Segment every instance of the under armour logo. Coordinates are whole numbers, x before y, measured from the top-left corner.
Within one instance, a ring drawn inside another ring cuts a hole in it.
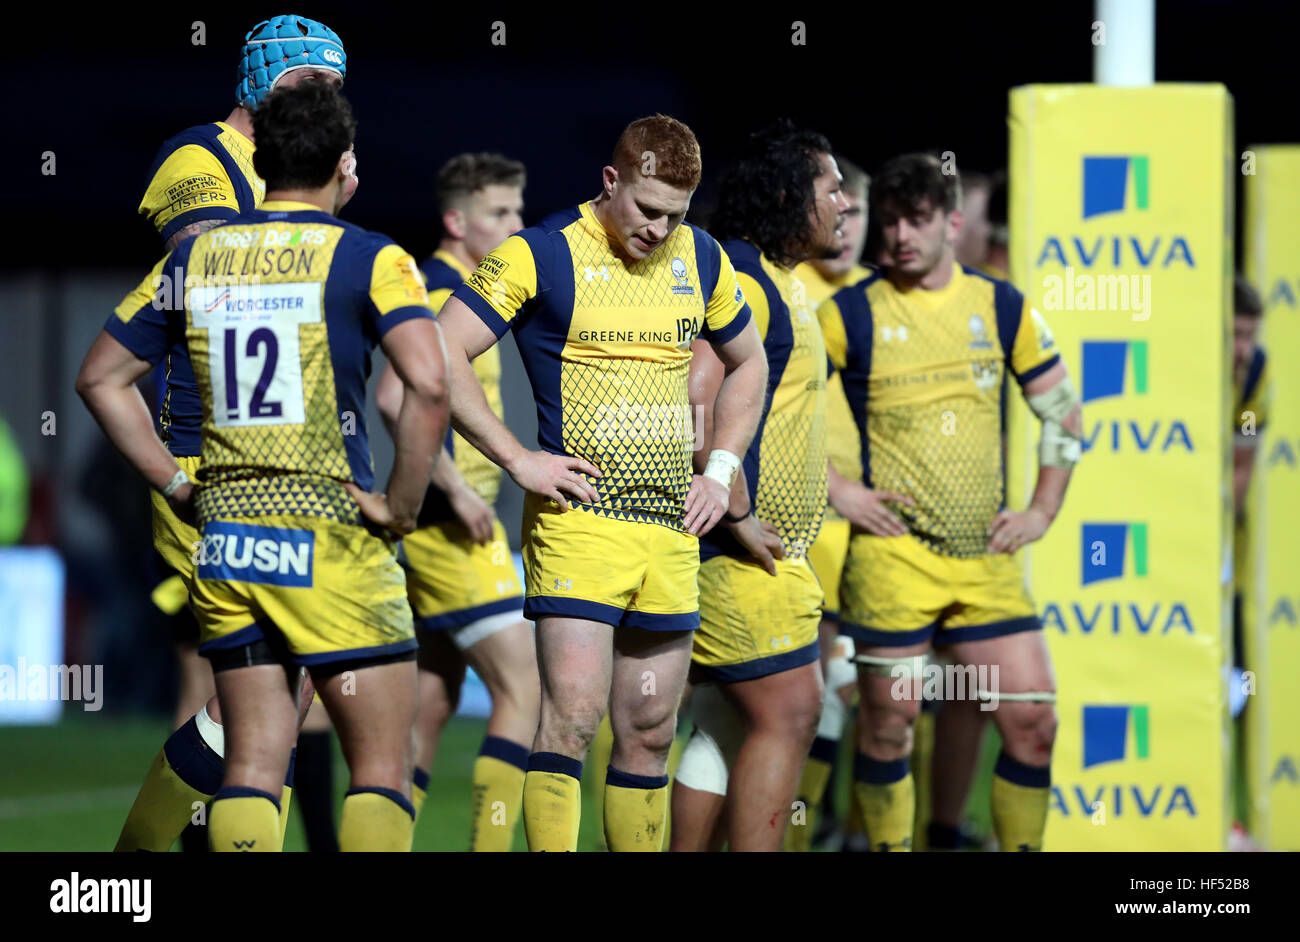
[[[897,327],[882,326],[881,331],[883,341],[888,342],[896,338],[901,342],[908,340],[908,334],[906,326],[901,325]]]
[[[598,277],[604,281],[607,282],[612,278],[606,265],[594,270],[590,265],[585,268],[585,281],[590,282]]]
[[[566,579],[562,580],[558,578],[555,578],[554,583],[554,589],[557,590],[568,591],[572,590],[572,579]]]

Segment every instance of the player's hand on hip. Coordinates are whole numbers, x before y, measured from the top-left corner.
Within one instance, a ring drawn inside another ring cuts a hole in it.
[[[908,531],[906,526],[885,504],[892,503],[914,507],[915,501],[909,496],[883,490],[874,490],[856,482],[840,492],[834,506],[835,510],[857,527],[875,535],[884,537],[905,535]]]
[[[1044,512],[1032,507],[1022,511],[1001,510],[994,518],[989,529],[990,540],[988,546],[988,553],[1013,553],[1025,545],[1038,540],[1044,535],[1050,522]]]
[[[784,559],[784,551],[780,534],[774,526],[766,521],[759,520],[751,511],[740,523],[728,524],[732,533],[741,544],[770,575],[777,576],[775,560]]]
[[[390,532],[399,538],[414,531],[416,527],[416,513],[398,516],[389,503],[385,494],[364,491],[352,482],[345,482],[344,486],[357,503],[363,516],[374,525]]]
[[[464,484],[448,494],[448,500],[457,518],[467,529],[471,538],[476,544],[485,545],[492,540],[496,518],[493,510],[471,486]]]
[[[683,525],[690,534],[697,536],[703,536],[711,530],[727,511],[730,498],[729,490],[718,480],[700,475],[694,475],[684,505]]]
[[[170,507],[179,519],[190,526],[197,526],[197,519],[195,503],[196,489],[192,483],[185,483],[176,489],[167,500]]]
[[[541,451],[525,452],[507,471],[519,486],[525,490],[555,500],[564,512],[570,509],[566,495],[587,503],[596,503],[599,499],[597,488],[582,476],[599,477],[601,472],[592,464],[580,458]]]

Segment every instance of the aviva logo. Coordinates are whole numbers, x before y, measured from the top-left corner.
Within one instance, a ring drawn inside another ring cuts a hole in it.
[[[1128,208],[1130,191],[1137,210],[1146,211],[1149,207],[1149,158],[1145,156],[1083,156],[1083,218],[1087,219],[1102,214],[1122,211]]]
[[[1086,341],[1082,343],[1082,401],[1087,402],[1107,397],[1123,395],[1127,387],[1138,395],[1146,395],[1149,389],[1148,378],[1148,341]]]
[[[1091,523],[1083,522],[1081,528],[1082,585],[1101,581],[1123,578],[1130,567],[1126,566],[1126,561],[1129,557],[1128,549],[1131,544],[1132,575],[1145,578],[1148,573],[1148,529],[1146,523]]]
[[[1083,768],[1131,758],[1149,759],[1149,705],[1083,705]],[[1134,751],[1130,755],[1130,740]]]

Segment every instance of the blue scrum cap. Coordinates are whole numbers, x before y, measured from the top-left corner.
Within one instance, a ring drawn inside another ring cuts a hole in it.
[[[237,100],[251,110],[255,110],[281,77],[291,71],[303,68],[326,69],[337,72],[342,79],[346,74],[346,54],[339,36],[322,23],[295,15],[281,15],[258,24],[246,36],[238,73]]]

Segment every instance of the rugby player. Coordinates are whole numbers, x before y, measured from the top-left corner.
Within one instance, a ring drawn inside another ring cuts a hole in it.
[[[532,625],[522,618],[523,594],[503,526],[493,510],[500,484],[500,469],[450,430],[421,513],[419,528],[404,539],[408,594],[420,640],[420,686],[413,797],[419,815],[442,728],[457,709],[467,662],[486,685],[493,702],[485,736],[473,768],[470,850],[509,852],[522,804],[523,784],[531,744],[537,729],[540,692]],[[462,284],[490,251],[522,228],[524,165],[497,154],[466,154],[455,156],[439,170],[437,191],[443,234],[436,252],[421,267],[435,310]],[[474,370],[495,416],[503,419],[500,352],[495,345],[474,360]],[[377,404],[390,428],[400,414],[403,385],[390,366],[382,373],[376,395]]]
[[[224,121],[189,128],[165,142],[154,159],[149,182],[138,210],[157,230],[169,252],[191,237],[259,207],[266,189],[253,166],[254,142],[253,113],[269,91],[315,80],[339,87],[346,73],[346,55],[339,37],[325,25],[303,17],[284,14],[258,24],[246,36],[238,71],[237,104]],[[155,590],[154,599],[161,609],[192,629],[178,643],[182,683],[174,732],[155,759],[123,827],[115,850],[167,851],[180,833],[192,834],[191,818],[211,797],[220,783],[224,740],[210,669],[197,653],[197,626],[188,607],[198,535],[192,526],[179,519],[159,493],[152,494],[155,549],[174,574]],[[198,478],[201,413],[196,384],[184,341],[177,342],[154,372],[159,405],[156,426],[164,444],[193,481]],[[332,808],[332,761],[327,743],[312,750],[321,760],[304,769],[303,786],[325,794],[325,807]],[[309,835],[324,835],[318,843],[333,843],[332,809],[326,821],[319,821],[321,802],[308,795],[303,807]],[[356,191],[355,158],[350,155],[344,203]],[[290,784],[283,789],[284,825],[287,821]]]
[[[810,851],[819,825],[817,810],[820,805],[833,816],[833,789],[829,789],[849,704],[856,696],[856,672],[851,661],[852,639],[838,639],[839,583],[847,553],[850,526],[829,504],[819,533],[807,556],[825,595],[819,632],[822,666],[827,690],[817,733],[804,764],[796,796],[806,810],[806,818],[792,822],[786,833],[785,850],[801,852]],[[835,158],[842,177],[842,192],[847,203],[843,224],[844,250],[834,259],[815,258],[796,265],[795,274],[805,286],[809,306],[814,310],[835,291],[869,276],[871,270],[860,263],[867,235],[867,191],[870,178],[854,163],[838,153]],[[850,479],[860,478],[860,448],[856,424],[844,395],[841,377],[836,371],[827,379],[827,449],[829,461],[839,474]]]
[[[917,782],[917,808],[913,850],[952,851],[980,848],[982,842],[970,833],[965,818],[969,791],[979,764],[988,715],[976,700],[925,701],[915,729],[916,739],[912,759],[912,773]],[[1006,203],[1006,173],[1000,170],[988,175],[972,171],[961,174],[961,223],[954,246],[956,262],[995,278],[1008,279]]]
[[[855,779],[871,844],[877,850],[910,850],[915,798],[908,757],[920,701],[906,690],[896,699],[897,668],[906,672],[935,643],[948,644],[958,664],[997,666],[1000,703],[992,712],[1003,742],[992,789],[992,814],[1000,846],[1006,850],[1041,850],[1049,795],[1051,750],[1055,735],[1054,678],[1036,610],[1025,589],[1014,551],[1042,536],[1060,508],[1070,474],[1081,453],[1082,407],[1045,323],[1014,287],[956,264],[952,244],[960,223],[960,182],[929,155],[911,154],[892,159],[872,180],[870,199],[891,266],[878,276],[839,291],[818,310],[830,358],[842,375],[862,440],[863,480],[850,482],[831,472],[831,498],[854,526],[841,591],[841,630],[855,639],[860,663],[860,708]],[[1038,480],[1028,508],[1017,512],[1003,506],[1001,390],[1008,371],[1018,381],[1031,409],[1043,422]]]
[[[726,254],[709,234],[683,221],[701,174],[699,145],[688,126],[658,114],[634,121],[620,134],[598,196],[507,239],[443,305],[439,318],[447,339],[455,429],[527,491],[524,515],[525,616],[535,620],[541,687],[540,722],[525,775],[523,815],[530,851],[577,849],[582,761],[608,708],[614,739],[604,792],[604,831],[610,850],[662,850],[667,801],[666,765],[698,620],[699,537],[721,519],[738,465],[758,422],[768,373],[761,342]],[[471,364],[509,330],[514,331],[538,406],[540,451],[525,449],[493,413]],[[725,366],[713,451],[705,475],[691,475],[692,430],[687,381],[695,337],[709,339]]]
[[[195,515],[201,534],[191,599],[202,631],[200,649],[213,666],[227,741],[225,775],[208,814],[212,850],[280,850],[282,840],[278,796],[297,733],[299,667],[307,667],[335,724],[353,776],[339,827],[341,850],[409,850],[415,814],[410,799],[412,725],[415,711],[415,642],[404,578],[391,536],[412,531],[447,422],[445,355],[415,260],[393,242],[335,219],[348,187],[348,152],[356,126],[349,107],[336,90],[323,83],[306,83],[269,94],[254,113],[256,171],[268,184],[264,206],[190,240],[168,255],[111,316],[83,363],[76,388],[112,441],[182,517]],[[197,489],[156,436],[134,382],[164,357],[181,336],[188,345],[202,406],[202,487]],[[369,354],[378,340],[405,384],[393,471],[385,494],[371,493],[373,479],[364,416]]]
[[[733,262],[763,341],[769,365],[767,407],[731,495],[725,525],[701,539],[701,624],[694,641],[692,673],[695,730],[683,753],[674,788],[672,850],[707,850],[725,795],[728,845],[734,851],[780,851],[800,774],[822,712],[823,685],[818,636],[824,592],[808,561],[808,550],[817,537],[827,502],[826,353],[805,285],[792,269],[807,259],[838,259],[844,248],[841,228],[848,205],[829,143],[822,136],[781,120],[752,136],[740,160],[723,176],[713,228]],[[692,401],[702,405],[704,445],[709,437],[707,417],[714,411],[721,366],[708,350],[698,350],[692,365]],[[704,770],[716,768],[719,736],[734,743],[734,752],[723,754],[731,774],[724,782]],[[739,713],[744,733],[725,736],[717,727],[734,724],[729,707]],[[715,684],[727,703],[698,689],[700,684]],[[695,756],[703,750],[714,754],[707,763]]]

